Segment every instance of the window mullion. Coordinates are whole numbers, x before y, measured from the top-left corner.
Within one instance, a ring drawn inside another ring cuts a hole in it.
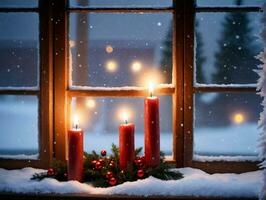
[[[67,14],[66,10],[67,0],[58,0],[54,1],[53,14],[53,25],[54,33],[53,31],[54,50],[53,54],[54,60],[54,148],[55,158],[59,160],[66,160],[66,140],[67,118],[67,98],[66,94],[68,79],[67,74],[68,76],[67,69],[67,37],[68,33],[67,26]]]

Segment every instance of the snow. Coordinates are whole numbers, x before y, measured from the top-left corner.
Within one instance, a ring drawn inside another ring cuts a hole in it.
[[[101,91],[122,91],[135,90],[139,90],[139,91],[143,90],[147,90],[147,88],[145,87],[128,86],[118,87],[98,87],[82,86],[73,86],[73,85],[68,88],[71,90],[82,90],[87,91],[85,90],[94,91],[98,90]],[[174,88],[174,85],[172,84],[160,84],[156,86],[156,89],[167,88]]]
[[[89,184],[83,184],[76,181],[60,182],[56,180],[48,178],[41,181],[29,180],[34,173],[46,172],[44,170],[31,168],[25,168],[18,170],[10,170],[0,169],[0,191],[5,192],[28,193],[54,193],[58,194],[77,193],[90,194],[111,195],[115,194],[124,195],[149,196],[151,195],[184,196],[194,196],[217,197],[221,196],[226,197],[258,197],[263,180],[262,179],[262,171],[257,171],[240,174],[208,174],[198,169],[186,168],[176,169],[184,174],[184,178],[179,180],[174,180],[164,181],[151,177],[133,182],[127,182],[117,186],[106,188],[95,188]]]
[[[256,84],[206,84],[198,83],[194,83],[195,85],[195,87],[212,87],[227,88],[239,88],[243,87],[254,88],[258,85]]]
[[[261,164],[262,168],[264,168],[263,175],[264,173],[264,182],[260,195],[261,200],[266,198],[266,97],[266,48],[264,48],[263,53],[262,51],[258,57],[261,61],[263,63],[259,66],[259,70],[256,70],[259,76],[258,82],[257,89],[259,93],[263,98],[263,103],[262,101],[263,109],[263,110],[260,116],[260,119],[259,124],[262,129],[262,131],[260,139],[260,148],[259,155],[262,160],[263,158],[263,162]],[[261,19],[262,24],[261,37],[264,42],[264,47],[266,44],[266,2],[263,6],[263,12],[262,21]]]
[[[206,162],[225,161],[231,162],[232,161],[251,161],[255,162],[256,161],[260,161],[259,157],[257,156],[207,156],[194,154],[193,156],[193,160],[195,161]]]
[[[28,87],[24,86],[20,87],[10,86],[6,86],[4,87],[0,87],[0,91],[13,90],[18,90],[33,91],[38,91],[39,89],[39,87],[38,86],[32,87]]]
[[[17,160],[35,160],[39,159],[39,154],[33,154],[29,155],[23,154],[10,155],[6,154],[8,155],[2,155],[1,153],[0,158],[5,158]]]
[[[259,134],[261,130],[258,130],[258,125],[255,123],[242,123],[244,124],[225,126],[227,127],[216,128],[212,127],[200,128],[195,127],[194,132],[194,153],[199,155],[210,156],[214,156],[219,155],[228,156],[232,155],[237,156],[241,155],[250,156],[258,156],[258,150],[257,145],[258,147]],[[243,160],[245,160],[249,157],[247,157]]]

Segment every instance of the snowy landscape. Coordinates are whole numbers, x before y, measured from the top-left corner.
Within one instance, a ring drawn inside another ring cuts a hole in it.
[[[2,100],[0,100],[0,107],[1,119],[0,124],[6,137],[2,135],[0,142],[0,157],[6,157],[21,159],[34,159],[38,158],[38,140],[37,115],[37,106],[32,101],[28,102],[23,99],[10,98]],[[233,125],[222,128],[216,128],[212,127],[196,129],[194,136],[194,153],[197,155],[206,156],[234,156],[244,156],[242,159],[252,160],[257,159],[258,151],[258,140],[260,131],[256,123],[243,123],[245,124]],[[112,143],[118,145],[118,138],[119,136],[118,131],[106,133],[105,131],[85,132],[84,141],[84,150],[90,152],[94,150],[99,153],[102,149],[106,149],[109,153]],[[171,156],[173,143],[172,133],[166,132],[161,132],[161,149],[167,156]],[[144,137],[143,133],[135,132],[135,147],[144,147]],[[13,121],[16,126],[10,126],[9,121]],[[239,161],[240,157],[234,157]],[[199,156],[194,157],[199,159]]]

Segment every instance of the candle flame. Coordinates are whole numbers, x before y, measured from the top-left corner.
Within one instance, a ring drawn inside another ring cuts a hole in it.
[[[149,82],[149,84],[148,88],[150,96],[152,97],[154,90],[154,86],[153,82]]]
[[[79,123],[79,119],[77,114],[76,113],[73,117],[73,124],[76,129],[78,128]]]
[[[124,111],[122,113],[122,117],[125,123],[127,124],[129,116],[128,117],[128,112]]]

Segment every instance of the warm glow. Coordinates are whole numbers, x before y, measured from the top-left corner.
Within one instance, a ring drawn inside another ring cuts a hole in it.
[[[245,119],[244,115],[240,113],[236,113],[233,117],[233,119],[234,123],[239,124],[243,123],[245,120]]]
[[[138,76],[137,85],[139,86],[148,88],[151,81],[155,86],[156,86],[165,82],[164,78],[161,72],[156,70],[145,70],[142,67],[140,76]]]
[[[153,82],[149,82],[149,84],[148,88],[150,96],[152,96],[154,92],[154,83]]]
[[[136,61],[132,63],[131,67],[132,71],[137,72],[139,72],[142,68],[142,63],[138,61]]]
[[[131,114],[130,110],[122,108],[122,110],[121,108],[118,112],[119,117],[123,122],[127,124],[130,116]]]
[[[73,124],[76,129],[78,128],[79,122],[78,115],[75,114],[73,117]]]
[[[118,66],[117,67],[117,62],[113,60],[109,60],[108,62],[107,60],[106,67],[107,71],[110,72],[115,72],[116,71]]]
[[[113,47],[111,45],[107,45],[105,49],[108,54],[109,52],[109,54],[113,52]]]
[[[91,99],[88,99],[86,102],[86,106],[91,109],[94,108],[95,108],[96,104],[95,100]]]

